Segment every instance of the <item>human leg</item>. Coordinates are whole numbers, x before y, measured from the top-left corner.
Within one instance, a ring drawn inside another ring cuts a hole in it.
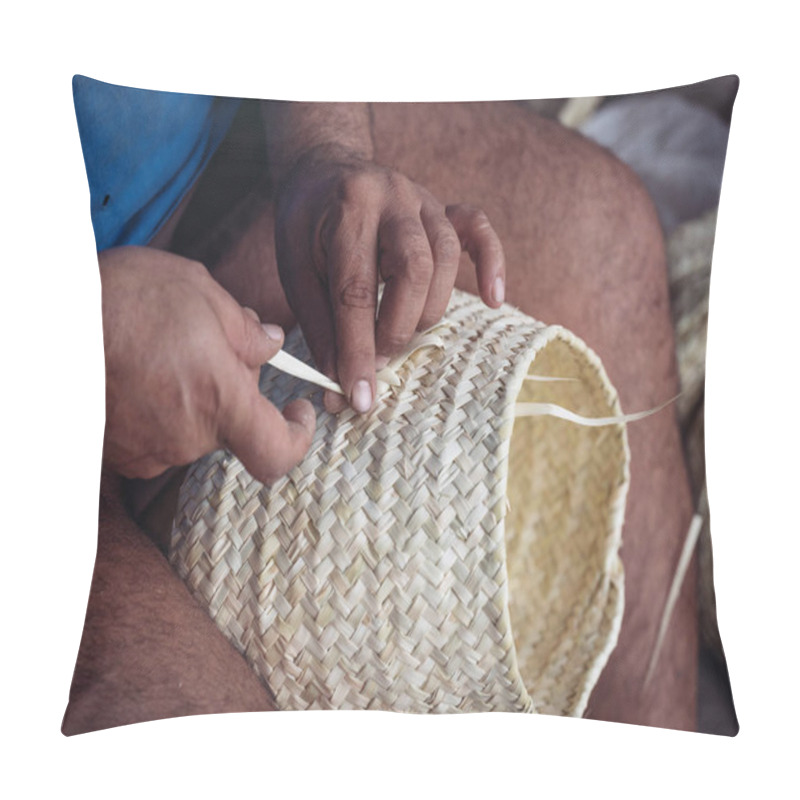
[[[217,630],[205,611],[196,603],[155,546],[131,519],[123,504],[119,480],[105,473],[101,481],[98,548],[84,628],[62,731],[68,735],[149,720],[197,714],[270,710],[274,708],[269,694],[246,663]]]

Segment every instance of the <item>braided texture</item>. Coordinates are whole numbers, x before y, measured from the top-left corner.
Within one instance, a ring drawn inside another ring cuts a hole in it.
[[[495,312],[470,295],[455,293],[438,333],[444,346],[415,352],[399,369],[400,382],[379,398],[369,415],[325,413],[318,389],[266,366],[260,387],[278,406],[303,395],[316,404],[319,424],[305,461],[270,488],[256,482],[230,452],[218,451],[193,465],[182,488],[169,556],[175,568],[230,641],[243,654],[283,709],[382,709],[413,712],[524,711],[579,715],[616,641],[623,607],[623,578],[618,553],[628,478],[628,451],[624,425],[589,430],[555,418],[513,419],[516,400],[532,398],[563,403],[577,412],[597,416],[621,413],[615,395],[595,355],[565,329],[544,325],[507,306]],[[301,334],[287,336],[286,349],[300,359],[311,360]],[[543,384],[523,380],[529,372],[578,379],[572,382]]]

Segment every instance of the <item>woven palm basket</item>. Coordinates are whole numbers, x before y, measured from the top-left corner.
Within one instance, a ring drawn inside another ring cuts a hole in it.
[[[416,351],[397,370],[398,384],[383,392],[368,415],[325,413],[318,388],[267,366],[260,387],[278,406],[303,395],[317,404],[317,433],[304,462],[270,488],[254,480],[231,453],[219,451],[193,465],[182,488],[169,554],[175,568],[230,641],[243,654],[283,709],[383,709],[413,712],[524,711],[579,716],[616,641],[623,608],[623,572],[618,554],[628,479],[628,450],[624,424],[592,429],[547,416],[514,417],[518,401],[552,402],[587,416],[620,415],[619,403],[598,358],[568,330],[539,323],[507,305],[492,311],[474,297],[456,292],[437,334],[440,345]],[[302,360],[311,361],[301,334],[287,336],[286,349]],[[531,374],[573,379],[555,382],[525,380]]]

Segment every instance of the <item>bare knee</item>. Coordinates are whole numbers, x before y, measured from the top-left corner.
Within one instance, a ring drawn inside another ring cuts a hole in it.
[[[617,318],[654,306],[666,311],[667,287],[663,236],[652,200],[638,177],[610,153],[572,132],[539,129],[544,138],[539,156],[545,164],[520,180],[537,181],[541,186],[529,189],[531,200],[527,215],[534,215],[534,233],[520,254],[521,269],[533,272],[537,276],[538,300],[554,318],[550,320],[576,327],[576,333],[588,322],[590,328],[606,329]],[[512,226],[513,235],[525,237],[518,222]],[[517,191],[523,199],[525,192],[522,188]]]
[[[543,120],[531,120],[528,146],[516,159],[513,179],[507,174],[503,189],[514,205],[505,206],[512,218],[495,223],[503,229],[509,276],[508,298],[532,316],[568,327],[599,353],[626,406],[653,407],[674,392],[674,351],[663,235],[653,202],[639,178],[610,153],[573,132]]]
[[[562,264],[563,316],[576,326],[576,333],[584,331],[598,346],[630,354],[633,349],[665,366],[672,360],[673,345],[664,242],[661,228],[652,200],[638,177],[609,154],[599,150],[586,167],[586,188],[580,195],[574,211],[573,245],[576,249],[572,258]],[[570,304],[578,307],[572,312],[568,311]]]
[[[574,132],[553,123],[524,115],[510,133],[513,139],[527,142],[525,147],[517,147],[513,165],[499,166],[503,196],[489,216],[502,233],[508,261],[509,284],[507,298],[526,312],[546,322],[562,324],[583,338],[601,357],[612,379],[629,405],[657,405],[674,386],[673,367],[674,359],[664,241],[654,204],[640,179],[612,154]]]
[[[642,182],[628,167],[620,162],[611,154],[586,142],[584,188],[580,193],[575,213],[579,218],[578,229],[584,236],[582,243],[584,256],[602,281],[599,287],[614,290],[620,285],[624,286],[653,278],[665,281],[665,257],[663,235],[654,205]]]

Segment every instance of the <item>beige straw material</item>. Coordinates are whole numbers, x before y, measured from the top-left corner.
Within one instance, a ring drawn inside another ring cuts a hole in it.
[[[618,555],[628,480],[628,446],[623,423],[594,429],[551,417],[513,417],[516,402],[554,402],[585,416],[616,416],[622,412],[598,358],[576,337],[559,326],[545,326],[509,306],[492,311],[471,295],[455,292],[438,334],[441,345],[416,351],[398,369],[399,385],[389,387],[368,415],[325,413],[318,388],[266,366],[261,389],[279,406],[296,397],[311,397],[318,409],[317,432],[305,461],[270,488],[254,480],[231,453],[219,451],[193,465],[182,488],[169,554],[174,567],[223,632],[246,658],[283,709],[382,709],[412,712],[523,711],[579,716],[617,639],[623,606],[623,569]],[[301,360],[311,361],[301,334],[287,336],[286,349]],[[576,380],[551,382],[524,380],[528,373]]]

